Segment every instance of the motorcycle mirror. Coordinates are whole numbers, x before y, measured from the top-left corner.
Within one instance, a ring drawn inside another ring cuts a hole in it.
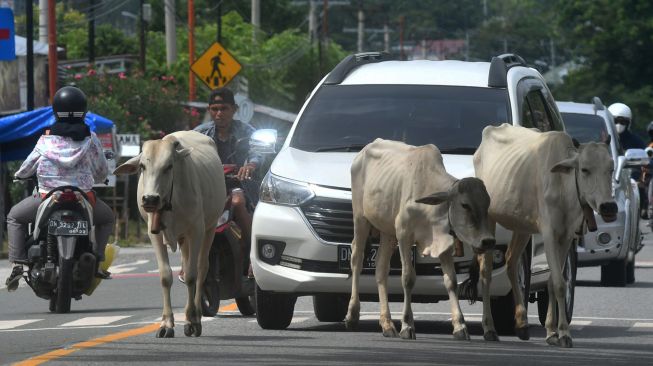
[[[253,132],[250,138],[249,144],[251,149],[261,154],[273,154],[276,152],[277,132],[275,129],[260,129]]]

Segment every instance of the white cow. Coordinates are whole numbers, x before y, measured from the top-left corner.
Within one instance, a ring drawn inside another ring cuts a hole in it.
[[[411,262],[411,248],[415,243],[419,254],[440,258],[444,279],[451,304],[453,331],[455,339],[470,339],[458,302],[456,274],[453,259],[453,248],[455,236],[479,253],[494,247],[495,243],[488,221],[489,196],[482,181],[476,178],[458,180],[446,172],[440,152],[434,145],[412,146],[400,142],[378,139],[368,145],[355,157],[351,168],[354,233],[351,262],[352,274],[352,292],[346,319],[346,327],[352,329],[358,324],[360,309],[358,286],[366,242],[373,227],[380,232],[380,246],[376,264],[376,274],[381,312],[380,321],[384,336],[394,337],[398,335],[392,322],[387,300],[387,279],[391,255],[398,241],[402,265],[402,283],[404,291],[404,309],[400,337],[406,339],[415,339],[414,321],[411,306],[411,293],[415,280],[415,270]]]
[[[160,329],[156,332],[157,337],[174,337],[174,322],[169,291],[173,281],[167,250],[168,245],[174,253],[179,243],[188,293],[188,297],[185,312],[187,322],[184,327],[185,336],[201,336],[201,303],[203,283],[208,269],[208,255],[214,236],[214,229],[226,201],[226,192],[223,168],[214,142],[211,138],[194,131],[181,131],[170,134],[159,140],[145,141],[141,154],[127,161],[115,170],[113,174],[133,174],[140,171],[137,197],[140,214],[148,223],[148,234],[156,254],[163,291],[163,314]]]
[[[588,220],[588,228],[596,228],[593,211],[597,211],[607,223],[616,219],[617,207],[611,195],[611,179],[614,169],[607,145],[603,143],[588,143],[576,147],[571,137],[563,132],[544,132],[505,124],[498,127],[488,126],[483,130],[482,141],[474,156],[474,164],[477,177],[484,181],[491,199],[490,218],[513,232],[506,256],[508,274],[511,281],[515,305],[515,331],[521,339],[529,339],[526,309],[522,295],[518,288],[517,270],[520,257],[532,234],[540,233],[543,237],[546,256],[550,269],[550,277],[548,282],[549,302],[546,322],[547,343],[564,347],[572,347],[572,339],[564,312],[559,315],[555,326],[556,308],[565,310],[565,285],[562,271],[566,256],[584,217]],[[494,331],[489,302],[490,271],[486,268],[482,271],[484,308],[483,323],[484,331]],[[484,258],[480,265],[492,262]]]

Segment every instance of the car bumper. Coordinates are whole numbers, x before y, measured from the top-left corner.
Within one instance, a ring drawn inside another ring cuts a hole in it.
[[[259,202],[254,215],[252,231],[252,266],[257,282],[261,289],[274,292],[307,295],[318,293],[337,293],[346,294],[351,292],[351,281],[347,270],[338,267],[338,246],[343,244],[325,242],[318,237],[299,208],[271,204]],[[439,269],[439,261],[435,258],[418,257],[416,261],[417,280],[413,289],[413,295],[419,295],[448,298]],[[493,270],[491,292],[492,296],[504,296],[510,291],[510,283],[507,276],[505,264]],[[284,247],[278,264],[269,264],[261,258],[260,244],[267,241],[282,242]],[[376,294],[378,290],[374,274],[369,272],[361,274],[359,288],[361,294]],[[459,284],[467,278],[471,256],[471,250],[466,247],[466,257],[456,259],[457,280]],[[390,295],[403,293],[399,270],[392,270],[388,280],[388,291]]]
[[[595,215],[597,226],[597,232],[587,232],[584,237],[584,244],[578,247],[578,266],[590,266],[616,260],[622,260],[626,257],[628,250],[624,242],[624,234],[626,231],[626,219],[624,210],[617,213],[617,220],[609,223],[604,222],[599,215]]]

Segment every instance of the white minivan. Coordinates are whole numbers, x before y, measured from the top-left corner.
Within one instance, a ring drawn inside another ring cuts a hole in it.
[[[350,165],[355,155],[363,146],[377,138],[401,141],[412,145],[435,144],[441,150],[447,172],[458,178],[474,176],[473,154],[480,143],[482,128],[506,122],[542,130],[564,130],[564,125],[551,94],[539,72],[527,66],[519,56],[508,54],[492,58],[492,62],[434,61],[423,60],[405,61],[391,60],[386,53],[364,53],[347,56],[318,84],[303,106],[261,186],[260,197],[253,219],[251,260],[257,284],[257,321],[264,329],[284,329],[290,324],[297,296],[313,295],[315,316],[321,321],[343,321],[352,287],[348,274],[353,226],[351,200]],[[504,256],[511,233],[498,227],[492,285],[492,310],[496,328],[501,333],[512,332],[514,325],[514,310],[510,284],[506,272]],[[535,236],[522,258],[519,274],[521,289],[532,302],[545,296],[548,268],[541,239]],[[417,279],[413,292],[413,302],[435,302],[448,298],[441,276],[442,272],[437,258],[413,256]],[[375,253],[373,249],[365,259],[360,284],[360,296],[363,301],[378,301],[377,285],[374,277]],[[398,250],[393,257],[388,284],[390,301],[401,301],[403,297]],[[467,279],[473,251],[466,246],[463,256],[456,258],[455,266],[459,283]],[[575,277],[575,247],[568,261],[566,276]],[[574,282],[570,281],[567,317],[573,309]]]

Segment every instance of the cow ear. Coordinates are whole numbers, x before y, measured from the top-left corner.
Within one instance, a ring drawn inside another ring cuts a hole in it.
[[[434,193],[430,195],[416,200],[415,202],[420,203],[432,205],[437,205],[445,202],[449,200],[449,196],[448,192],[437,192],[439,193]]]
[[[580,143],[577,139],[573,138],[572,137],[572,142],[574,147],[578,149],[580,147]]]
[[[138,155],[130,159],[115,169],[113,172],[114,175],[128,175],[137,173],[139,170],[139,166],[140,162],[141,154]]]
[[[558,163],[551,168],[551,172],[556,173],[560,172],[565,173],[567,173],[574,169],[578,168],[578,157],[577,155],[573,157],[568,159],[563,160]]]

